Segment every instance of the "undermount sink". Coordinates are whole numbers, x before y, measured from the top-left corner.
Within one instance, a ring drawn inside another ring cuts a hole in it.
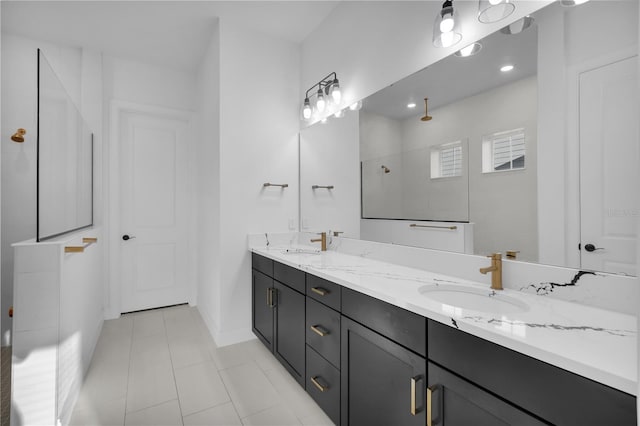
[[[503,314],[525,312],[529,310],[529,306],[525,302],[497,291],[460,285],[446,284],[431,284],[420,287],[418,291],[423,296],[438,302],[457,308],[488,313]]]

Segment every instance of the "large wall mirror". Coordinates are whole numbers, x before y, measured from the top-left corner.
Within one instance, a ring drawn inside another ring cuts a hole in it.
[[[93,135],[77,108],[71,99],[42,51],[38,50],[38,143],[37,154],[38,158],[37,195],[37,241],[43,241],[93,225]]]
[[[361,239],[382,240],[369,231],[384,222],[433,221],[458,224],[472,233],[472,249],[465,252],[483,255],[514,250],[519,260],[631,275],[636,275],[636,250],[638,127],[638,1],[619,0],[603,2],[593,1],[574,7],[563,7],[557,1],[481,40],[479,50],[466,57],[461,51],[365,98],[358,115],[359,139],[348,142],[360,146]],[[315,126],[340,127],[335,118],[301,131],[301,180],[310,167],[305,162],[305,133],[315,133]],[[301,197],[301,211],[313,209]]]

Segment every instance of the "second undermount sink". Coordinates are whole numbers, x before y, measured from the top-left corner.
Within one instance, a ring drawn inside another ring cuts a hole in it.
[[[287,248],[282,251],[283,254],[319,254],[322,252],[318,249],[308,248]]]
[[[524,302],[516,298],[506,295],[500,291],[453,284],[431,284],[420,287],[418,291],[422,296],[427,297],[435,301],[457,308],[488,313],[503,314],[525,312],[529,310],[529,306]]]

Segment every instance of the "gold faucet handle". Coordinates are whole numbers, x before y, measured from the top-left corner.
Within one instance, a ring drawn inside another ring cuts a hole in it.
[[[502,253],[498,252],[497,252],[487,256],[485,257],[493,259],[498,260],[502,258]]]

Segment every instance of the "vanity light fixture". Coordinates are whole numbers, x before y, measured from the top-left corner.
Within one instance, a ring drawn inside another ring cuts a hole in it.
[[[509,72],[513,70],[514,68],[514,66],[510,64],[509,64],[502,66],[500,69],[501,72]]]
[[[433,44],[437,47],[449,47],[456,44],[462,40],[462,35],[460,29],[460,21],[456,11],[453,6],[453,0],[445,0],[440,11],[436,17],[433,29]]]
[[[454,54],[459,57],[467,57],[472,56],[478,53],[482,48],[482,44],[478,42],[475,42],[455,52]]]
[[[482,23],[492,23],[497,22],[507,17],[513,13],[515,9],[515,6],[511,0],[479,0],[478,20]]]
[[[530,16],[526,16],[501,29],[500,32],[504,34],[511,35],[518,34],[528,29],[534,23],[534,18]]]
[[[424,121],[429,121],[433,118],[432,117],[428,115],[428,106],[427,104],[428,98],[424,98],[425,104],[425,115],[419,120]]]
[[[302,118],[305,120],[309,120],[312,118],[314,110],[321,114],[327,110],[330,104],[339,106],[342,99],[342,95],[337,74],[333,72],[312,86],[306,92],[302,110]],[[316,97],[315,102],[312,107],[311,98],[315,95]]]
[[[339,118],[340,118],[344,117],[345,113],[345,111],[344,109],[340,109],[334,113],[334,117]]]

